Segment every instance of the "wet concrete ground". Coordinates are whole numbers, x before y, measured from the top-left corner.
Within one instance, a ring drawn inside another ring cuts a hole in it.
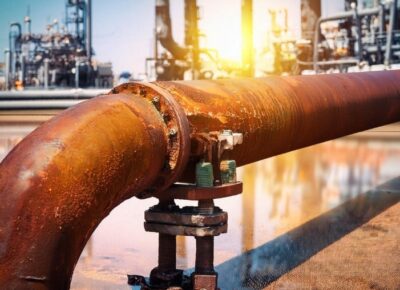
[[[282,276],[264,289],[400,289],[400,226],[400,203],[397,203],[368,222],[360,226],[350,233],[322,250],[302,264]]]
[[[399,196],[400,182],[396,179],[382,189],[364,194],[369,190],[398,176],[398,166],[400,159],[400,128],[396,125],[351,137],[328,142],[261,161],[239,169],[238,176],[244,183],[243,195],[219,200],[215,203],[229,213],[229,233],[216,238],[215,264],[220,274],[220,288],[225,289],[308,289],[312,288],[349,289],[400,289],[396,273],[400,273],[399,258],[400,233],[397,229],[400,217]],[[120,205],[102,222],[89,241],[78,263],[73,276],[72,289],[131,289],[126,283],[126,273],[147,275],[157,262],[157,235],[143,230],[143,211],[157,202],[153,199],[144,200],[132,199]],[[0,159],[20,140],[46,117],[33,120],[26,119],[22,122],[0,120]],[[194,264],[194,239],[178,237],[178,267],[189,270]]]

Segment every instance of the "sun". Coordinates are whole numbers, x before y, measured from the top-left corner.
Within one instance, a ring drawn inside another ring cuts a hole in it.
[[[203,40],[205,48],[215,49],[223,60],[235,62],[241,62],[241,44],[242,40],[241,33],[241,0],[220,0],[216,1],[207,0],[199,1],[200,6],[202,3],[204,17],[200,22],[200,27],[201,31],[204,36]]]

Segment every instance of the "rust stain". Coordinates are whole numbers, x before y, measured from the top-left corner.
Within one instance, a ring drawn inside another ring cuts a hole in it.
[[[161,191],[177,180],[191,180],[197,156],[190,156],[190,137],[200,133],[228,129],[244,134],[244,141],[225,157],[235,159],[239,166],[292,150],[400,120],[400,71],[350,74],[207,81],[141,83],[120,85],[108,94],[80,104],[63,112],[38,128],[15,147],[0,165],[0,286],[11,289],[68,289],[74,267],[86,242],[98,224],[111,210],[125,199],[144,192],[143,198]],[[193,146],[194,155],[203,149]]]
[[[164,123],[157,117],[157,113],[146,101],[122,95],[96,98],[64,112],[40,127],[22,141],[5,159],[0,166],[0,190],[3,201],[0,205],[1,230],[0,235],[0,284],[9,289],[68,289],[74,266],[88,238],[100,221],[119,203],[145,189],[155,181],[164,164],[167,147],[167,140]],[[34,279],[22,279],[18,277],[48,277],[39,283]]]

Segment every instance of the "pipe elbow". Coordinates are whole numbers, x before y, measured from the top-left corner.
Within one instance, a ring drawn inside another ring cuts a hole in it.
[[[113,208],[126,199],[132,197],[153,184],[165,165],[168,143],[168,130],[159,113],[147,99],[119,94],[98,97],[80,104],[64,112],[38,128],[18,144],[0,165],[0,219],[2,223],[0,230],[0,283],[3,289],[68,289],[75,265],[89,237],[99,223]]]

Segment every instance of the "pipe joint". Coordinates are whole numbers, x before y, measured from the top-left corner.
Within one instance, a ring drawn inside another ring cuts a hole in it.
[[[146,198],[157,195],[165,190],[177,180],[183,172],[189,159],[190,151],[190,133],[189,122],[182,108],[177,102],[174,97],[165,90],[161,89],[155,85],[150,83],[128,83],[115,87],[109,94],[127,94],[146,99],[153,104],[166,126],[166,133],[168,137],[168,143],[167,154],[164,167],[161,173],[153,185],[153,186],[145,190],[137,195],[138,198]]]

